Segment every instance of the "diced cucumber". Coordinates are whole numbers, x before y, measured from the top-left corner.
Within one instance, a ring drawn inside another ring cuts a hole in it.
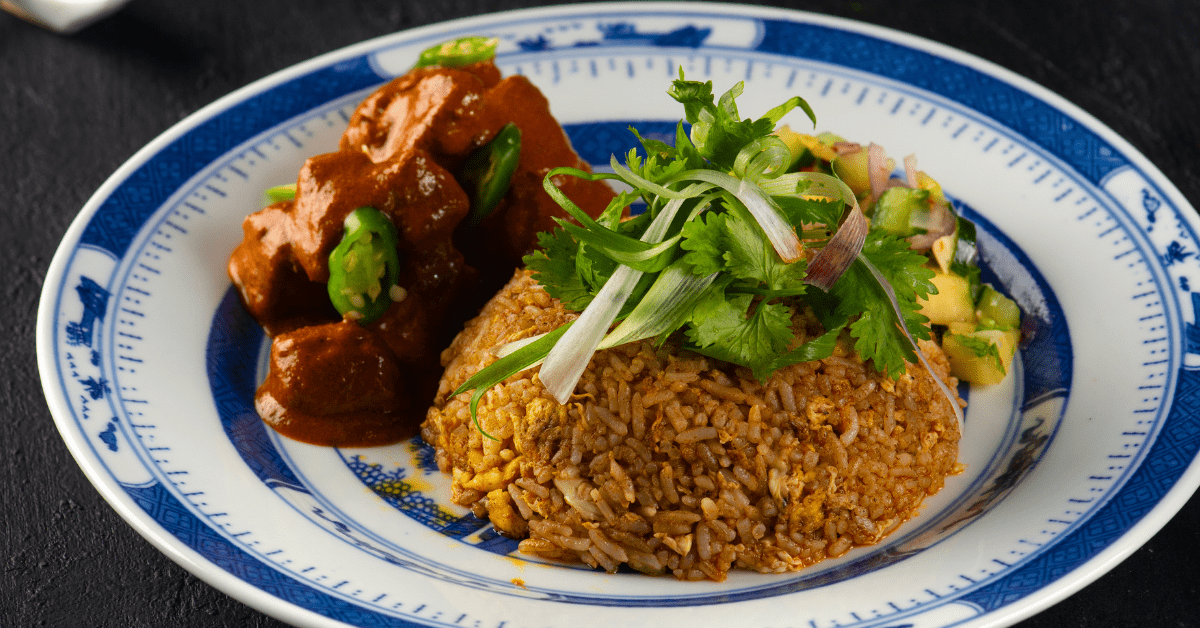
[[[929,214],[929,191],[902,187],[892,187],[883,192],[875,206],[871,219],[872,226],[883,229],[897,236],[906,237],[926,231],[919,226],[926,224]]]
[[[824,145],[832,147],[833,144],[846,141],[845,137],[829,132],[821,132],[815,138]]]
[[[947,324],[948,332],[952,334],[963,335],[969,335],[978,330],[978,325],[973,321],[954,321]]]
[[[1014,301],[997,291],[991,285],[983,284],[976,305],[976,314],[980,327],[984,329],[1010,330],[1019,328],[1020,322],[1020,310]]]
[[[975,323],[975,307],[970,295],[970,280],[958,275],[936,271],[931,281],[938,290],[937,294],[931,294],[925,299],[918,299],[919,311],[930,319],[931,324],[940,325],[949,325],[956,322],[968,323],[973,327]]]
[[[971,331],[973,324],[957,323],[949,326],[949,330],[943,337],[942,347],[950,363],[952,375],[962,380],[973,384],[986,385],[996,384],[1003,380],[1011,366],[1020,335],[1018,330],[999,330],[995,329]]]

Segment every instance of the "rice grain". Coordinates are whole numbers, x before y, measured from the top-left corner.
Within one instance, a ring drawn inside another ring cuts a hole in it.
[[[877,541],[915,513],[923,499],[941,489],[947,476],[959,472],[957,420],[929,373],[915,364],[894,381],[857,358],[847,341],[828,359],[785,367],[761,383],[746,370],[682,350],[673,343],[636,342],[595,353],[569,404],[560,406],[540,385],[536,368],[515,375],[487,391],[479,405],[479,423],[500,442],[484,438],[470,421],[469,394],[449,398],[450,391],[495,359],[492,347],[550,330],[576,317],[546,295],[527,272],[519,272],[442,354],[446,371],[422,429],[422,438],[435,447],[437,464],[452,477],[452,500],[491,520],[499,532],[522,539],[518,551],[550,560],[573,561],[614,572],[622,563],[648,574],[672,574],[675,578],[723,580],[732,567],[775,573],[793,571]],[[954,388],[942,350],[930,342],[919,347],[944,381]],[[812,316],[797,310],[792,323],[804,338],[822,332]]]

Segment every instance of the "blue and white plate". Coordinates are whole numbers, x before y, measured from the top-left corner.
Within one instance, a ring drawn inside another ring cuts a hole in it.
[[[43,385],[60,432],[92,482],[128,522],[170,557],[211,584],[260,610],[299,625],[532,627],[777,625],[836,626],[995,626],[1025,618],[1095,579],[1156,532],[1199,485],[1200,334],[1195,327],[1200,279],[1200,224],[1182,196],[1147,160],[1090,116],[1029,81],[955,50],[888,30],[821,16],[741,6],[636,3],[544,9],[485,16],[399,33],[317,58],[241,89],[192,115],[139,152],[104,184],[70,227],[46,278],[38,322],[38,353]],[[373,449],[323,449],[280,438],[255,417],[251,397],[264,368],[264,334],[239,306],[225,272],[226,258],[241,237],[241,219],[260,205],[264,188],[293,180],[305,157],[333,149],[353,107],[372,89],[409,68],[422,48],[469,33],[499,37],[498,64],[505,73],[526,75],[543,90],[582,156],[600,166],[635,143],[629,124],[650,135],[669,132],[682,113],[664,91],[681,66],[690,78],[712,80],[719,92],[745,80],[742,115],[757,116],[796,93],[816,108],[820,129],[884,145],[893,156],[913,154],[979,224],[986,274],[1017,298],[1033,328],[1012,376],[1000,386],[971,389],[961,456],[968,469],[923,505],[921,513],[879,544],[794,574],[735,573],[724,583],[685,583],[624,572],[613,575],[524,559],[508,539],[448,501],[448,483],[420,441]]]

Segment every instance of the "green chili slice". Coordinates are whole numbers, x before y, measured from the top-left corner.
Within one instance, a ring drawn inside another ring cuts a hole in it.
[[[465,161],[460,172],[459,179],[471,197],[471,210],[466,220],[468,224],[477,225],[494,210],[507,191],[519,162],[521,147],[521,131],[515,124],[509,123],[502,128],[491,141],[475,150]]]
[[[330,278],[327,285],[329,297],[337,310],[345,317],[364,325],[374,321],[384,314],[393,302],[404,298],[404,290],[398,286],[399,269],[398,238],[395,228],[387,216],[372,207],[361,207],[350,213],[344,220],[344,232],[342,240],[329,256]]]
[[[419,68],[431,66],[438,66],[455,68],[464,66],[494,58],[498,39],[478,36],[469,36],[441,43],[424,50],[420,55],[414,67]]]
[[[264,191],[269,203],[273,204],[283,201],[294,200],[296,195],[297,186],[293,183],[271,187]]]

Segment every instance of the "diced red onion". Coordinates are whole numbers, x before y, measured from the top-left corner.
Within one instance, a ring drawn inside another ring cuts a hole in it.
[[[889,173],[887,167],[887,156],[883,147],[873,143],[868,146],[868,172],[870,183],[872,196],[877,200],[886,188],[886,184],[889,177]]]
[[[855,205],[829,242],[822,248],[809,264],[804,282],[815,287],[827,292],[859,255],[869,229],[869,224],[861,210]]]
[[[911,249],[922,251],[930,249],[937,239],[953,232],[957,222],[954,215],[947,206],[940,204],[933,204],[930,208],[930,216],[926,224],[920,226],[926,229],[925,233],[912,236],[908,238]]]
[[[841,142],[835,142],[832,147],[838,156],[855,153],[861,150],[862,148],[860,144],[855,142],[839,141]]]
[[[913,188],[918,188],[918,186],[916,159],[915,155],[911,154],[904,158],[904,162],[907,182],[908,187]]]

